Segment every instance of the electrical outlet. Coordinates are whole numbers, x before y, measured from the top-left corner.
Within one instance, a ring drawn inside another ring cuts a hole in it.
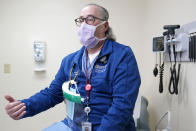
[[[4,73],[11,73],[11,65],[9,64],[4,64]]]

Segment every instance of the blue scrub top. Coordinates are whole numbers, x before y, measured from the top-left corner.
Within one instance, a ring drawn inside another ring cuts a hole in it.
[[[135,126],[133,118],[133,112],[139,89],[141,81],[137,64],[135,57],[130,47],[123,45],[111,40],[107,39],[104,44],[102,49],[94,63],[90,81],[92,86],[92,91],[91,89],[90,96],[89,105],[91,109],[89,116],[89,121],[92,123],[93,127],[92,126],[93,131],[136,131]],[[76,79],[78,83],[78,89],[82,97],[86,98],[87,93],[85,92],[86,76],[82,69],[82,58],[85,48],[86,47],[82,47],[79,51],[73,53],[65,57],[62,61],[60,68],[52,82],[49,87],[44,89],[27,99],[21,101],[25,103],[27,112],[23,118],[35,115],[52,107],[60,103],[64,100],[63,95],[62,89],[62,85],[64,82],[69,80],[71,68],[74,64],[74,66],[71,77],[73,80],[77,72],[78,72]],[[81,130],[81,122],[86,120],[86,115],[83,110],[86,105],[86,100],[83,104],[75,104],[74,117],[72,122],[69,118],[66,118],[62,121],[74,131],[78,131]]]

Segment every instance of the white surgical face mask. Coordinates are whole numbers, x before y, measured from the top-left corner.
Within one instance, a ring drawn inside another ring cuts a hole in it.
[[[97,25],[96,26],[87,24],[84,22],[83,22],[78,31],[79,38],[81,43],[86,47],[89,48],[93,48],[101,41],[106,39],[106,37],[100,39],[95,36],[95,32],[98,26],[99,26],[103,25],[106,21],[103,22]]]

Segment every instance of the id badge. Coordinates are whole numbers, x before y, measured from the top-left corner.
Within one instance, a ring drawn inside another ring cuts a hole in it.
[[[67,104],[68,102],[68,107],[67,111],[68,117],[72,120],[73,120],[74,114],[75,103],[73,102],[68,101]]]
[[[82,122],[82,131],[92,131],[92,123],[90,122]]]
[[[68,102],[68,108],[67,113],[68,111],[68,117],[72,120],[73,120],[74,114],[75,102],[68,101],[67,104]],[[71,88],[70,91],[72,92],[76,92],[76,89]]]

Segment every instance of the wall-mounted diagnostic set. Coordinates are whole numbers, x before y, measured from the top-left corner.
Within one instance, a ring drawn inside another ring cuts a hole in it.
[[[169,61],[170,65],[170,70],[169,68],[170,76],[168,88],[170,94],[178,94],[179,81],[180,77],[181,65],[182,62],[196,62],[196,21],[182,26],[178,25],[164,25],[163,27],[164,31],[162,36],[153,38],[153,46],[152,44],[153,49],[152,49],[156,54],[156,63],[154,68],[153,73],[155,77],[159,74],[160,81],[159,86],[159,92],[162,93],[163,91],[163,79],[164,63]],[[157,54],[159,54],[159,63],[157,63]]]

